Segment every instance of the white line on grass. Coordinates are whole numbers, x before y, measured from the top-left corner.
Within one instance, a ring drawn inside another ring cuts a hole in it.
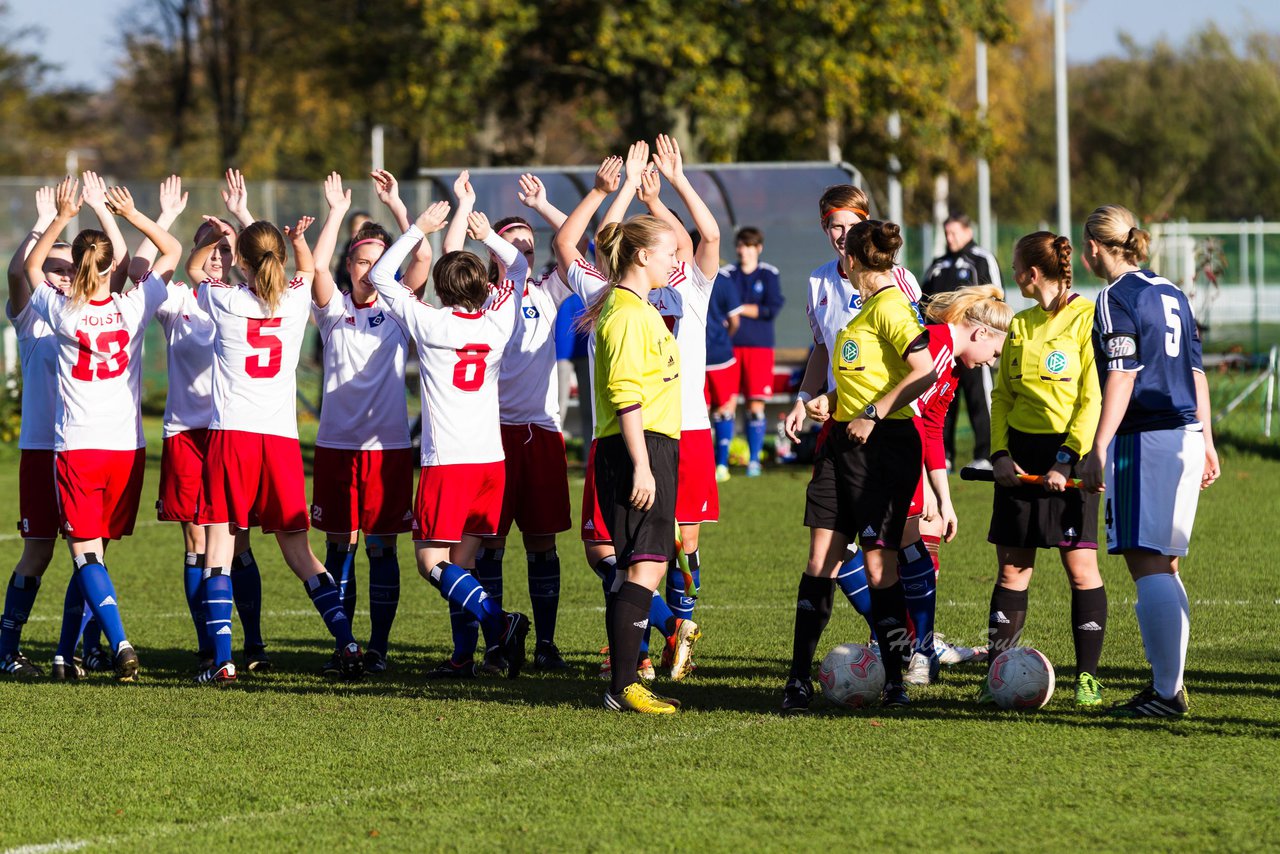
[[[2,854],[54,854],[54,852],[68,852],[82,849],[90,845],[90,840],[63,841],[59,840],[50,843],[27,845],[6,849]]]

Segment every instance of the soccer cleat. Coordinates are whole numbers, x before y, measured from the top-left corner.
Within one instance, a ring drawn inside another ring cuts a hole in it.
[[[962,663],[981,660],[980,656],[985,659],[986,648],[974,648],[948,643],[939,634],[935,633],[935,639],[934,648],[939,660],[942,665],[952,666]]]
[[[245,669],[252,673],[263,673],[271,671],[273,668],[272,662],[266,652],[265,646],[256,646],[244,648]]]
[[[723,483],[728,481],[731,477],[731,473],[729,467],[725,465],[717,465],[715,469],[715,479],[717,483]]]
[[[904,708],[908,706],[910,701],[902,683],[887,683],[882,693],[881,704],[883,708]]]
[[[762,465],[757,461],[755,462],[749,462],[746,468],[746,476],[749,478],[753,478],[761,476],[762,472]]]
[[[656,671],[650,658],[646,657],[641,659],[637,667],[637,675],[642,681],[649,682],[653,681],[656,677]]]
[[[139,661],[135,651],[131,646],[123,646],[116,654],[113,665],[117,681],[124,682],[135,682],[139,668]]]
[[[343,674],[341,661],[337,652],[334,652],[319,670],[320,675],[333,679],[340,678]]]
[[[15,679],[32,679],[41,677],[45,674],[42,669],[29,660],[26,656],[18,652],[7,657],[0,665],[0,671]]]
[[[813,697],[813,683],[808,679],[790,678],[784,688],[781,710],[783,714],[794,714],[808,711]]]
[[[569,665],[562,656],[554,642],[543,641],[536,644],[533,662],[534,669],[541,670],[561,670],[568,669]]]
[[[51,669],[50,675],[53,681],[74,681],[84,677],[86,673],[77,657],[68,662],[59,657],[55,656]]]
[[[106,672],[113,669],[114,663],[112,657],[108,654],[106,650],[100,647],[96,647],[84,651],[83,666],[87,672]]]
[[[473,660],[468,660],[464,662],[454,662],[451,658],[446,660],[431,670],[427,671],[425,675],[426,679],[469,679],[476,677],[476,667]]]
[[[196,676],[194,681],[198,685],[213,685],[219,687],[229,686],[237,680],[237,671],[233,662],[227,661],[220,665],[203,670]]]
[[[480,674],[500,676],[508,670],[508,663],[499,645],[486,649],[482,662],[476,670]]]
[[[1099,706],[1103,703],[1102,694],[1102,686],[1099,680],[1092,674],[1086,672],[1078,674],[1076,690],[1076,705],[1083,707],[1094,707]]]
[[[349,680],[358,680],[364,674],[364,655],[359,645],[353,642],[349,644],[338,653],[341,676]]]
[[[364,652],[364,669],[366,673],[375,674],[380,674],[386,672],[388,668],[388,664],[386,656],[374,649],[370,649]]]
[[[919,652],[913,652],[903,678],[904,683],[910,685],[926,686],[939,681],[939,669],[940,659],[939,655],[927,656]]]
[[[197,674],[215,666],[214,654],[212,650],[197,650],[196,656],[198,661],[197,666]]]
[[[525,644],[530,625],[528,618],[523,614],[516,612],[509,612],[507,616],[507,624],[500,643],[500,649],[507,662],[507,676],[511,679],[517,678],[526,660],[526,653]]]
[[[1185,689],[1181,687],[1172,698],[1163,698],[1157,693],[1152,685],[1149,685],[1127,702],[1114,705],[1109,711],[1111,715],[1122,717],[1182,717],[1189,713],[1189,705]]]
[[[604,704],[606,708],[614,711],[644,714],[663,715],[675,714],[679,710],[677,706],[658,697],[642,683],[636,682],[628,685],[618,694],[607,691],[604,696]]]
[[[672,680],[681,681],[693,672],[692,652],[695,644],[701,637],[701,632],[698,624],[691,620],[677,618],[675,627],[672,659],[670,674]]]

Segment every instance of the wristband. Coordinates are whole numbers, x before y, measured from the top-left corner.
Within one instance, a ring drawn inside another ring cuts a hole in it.
[[[797,401],[802,404],[806,404],[810,402],[813,398],[811,394],[802,390],[797,393]]]

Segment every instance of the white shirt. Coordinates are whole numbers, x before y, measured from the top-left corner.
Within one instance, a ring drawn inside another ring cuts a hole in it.
[[[420,301],[394,277],[405,256],[425,235],[414,225],[388,248],[369,275],[387,309],[405,325],[418,350],[422,411],[421,466],[490,463],[504,460],[499,417],[499,375],[504,353],[515,330],[522,290],[513,283],[527,279],[527,263],[511,244],[491,233],[485,244],[502,257],[511,277],[494,289],[486,306],[477,312],[435,307]]]
[[[10,306],[6,304],[6,312],[16,331],[23,382],[22,395],[22,416],[18,448],[33,450],[50,450],[54,449],[58,344],[53,331],[29,302],[15,318]]]
[[[188,430],[208,428],[213,418],[213,401],[212,397],[214,324],[208,313],[199,306],[195,291],[183,283],[170,283],[166,300],[157,311],[156,318],[164,328],[166,337],[168,386],[163,431],[164,439]]]
[[[515,332],[503,357],[500,370],[500,416],[502,424],[534,424],[556,432],[561,429],[556,361],[555,326],[560,306],[572,293],[554,269],[541,279],[528,281],[524,288]]]
[[[312,304],[311,313],[322,338],[325,388],[316,445],[325,447],[353,450],[400,449],[411,447],[405,390],[405,371],[409,331],[377,296],[368,304],[356,304],[350,295],[335,291],[324,308]]]
[[[861,300],[854,285],[841,273],[838,260],[833,260],[816,269],[810,274],[806,312],[815,343],[825,345],[829,356],[832,352],[836,335],[860,312]],[[914,305],[921,300],[920,288],[913,274],[904,267],[896,266],[891,271],[896,284]],[[826,389],[836,388],[830,357],[827,366],[828,376]]]
[[[55,413],[55,451],[90,449],[107,450],[134,450],[145,446],[140,413],[142,339],[145,328],[167,296],[167,285],[152,273],[128,294],[113,294],[104,300],[84,302],[73,307],[68,296],[47,282],[32,294],[31,305],[56,334],[58,391]]]
[[[298,276],[288,283],[273,316],[269,316],[266,307],[246,285],[231,285],[207,279],[199,290],[198,304],[209,313],[215,326],[212,393],[214,410],[210,430],[231,430],[297,439],[296,406],[296,370],[311,303],[308,279]]]

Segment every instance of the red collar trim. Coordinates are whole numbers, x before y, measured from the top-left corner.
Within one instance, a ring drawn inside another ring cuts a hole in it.
[[[112,302],[112,298],[110,296],[102,300],[88,300],[88,304],[94,306],[104,306],[109,304]]]

